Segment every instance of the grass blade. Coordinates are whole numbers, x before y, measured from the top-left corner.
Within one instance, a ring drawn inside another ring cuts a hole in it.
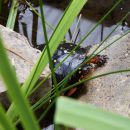
[[[13,102],[14,102],[17,113],[21,116],[20,117],[25,129],[28,130],[33,130],[31,129],[39,130],[39,127],[37,123],[31,110],[27,101],[24,97],[20,89],[20,84],[19,84],[17,79],[16,77],[16,73],[15,73],[13,68],[10,63],[5,50],[3,44],[3,42],[0,36],[0,73],[7,89],[9,91],[7,91],[9,95]]]
[[[6,115],[4,110],[2,106],[0,104],[0,126],[1,126],[3,130],[16,130],[14,126],[12,125],[10,121]]]
[[[50,69],[52,73],[52,78],[54,83],[54,87],[56,91],[57,97],[59,95],[58,92],[57,85],[57,81],[55,76],[53,64],[52,60],[49,46],[48,42],[48,38],[46,29],[45,20],[43,9],[42,0],[39,0],[40,7],[41,13],[41,17],[43,29],[45,40],[45,44],[47,49],[47,53],[49,61]]]
[[[82,128],[89,130],[129,130],[130,128],[130,119],[126,117],[123,117],[119,115],[114,114],[109,112],[103,111],[103,110],[90,105],[85,104],[80,102],[75,101],[75,100],[63,97],[60,97],[59,99],[58,97],[57,104],[55,118],[55,123],[60,124],[66,125],[71,127]],[[66,105],[67,104],[69,105]]]
[[[9,29],[14,29],[15,22],[17,14],[18,8],[19,5],[18,0],[13,0],[12,3],[10,11],[7,22],[6,27],[11,28]]]

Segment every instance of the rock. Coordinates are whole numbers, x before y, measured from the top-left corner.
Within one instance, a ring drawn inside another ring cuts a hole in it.
[[[128,73],[120,73],[106,76],[92,80],[87,83],[86,84],[86,94],[83,95],[78,99],[84,102],[89,103],[104,109],[121,114],[125,116],[130,116],[130,72],[126,72]],[[108,61],[105,66],[102,67],[96,70],[92,75],[93,76],[113,71],[126,69],[130,69],[130,33],[118,41],[116,42],[108,48],[103,51],[102,54],[106,55],[109,57]],[[117,38],[121,36],[120,35],[116,35],[106,42],[102,47],[102,48],[106,45],[107,45]]]
[[[0,28],[3,40],[4,40],[4,44],[9,56],[9,58],[13,65],[17,75],[18,79],[21,85],[22,84],[23,84],[25,80],[28,76],[33,66],[36,62],[41,53],[40,51],[31,47],[29,43],[25,37],[11,30],[0,25]],[[39,91],[34,94],[33,95],[31,99],[32,100],[38,99],[41,95],[42,97],[50,87],[50,81],[49,79],[40,89],[39,87]],[[2,81],[0,81],[0,101],[3,101],[6,106],[6,102],[5,97],[3,93],[6,91],[4,86],[3,85]],[[49,73],[50,72],[49,67],[48,65],[45,70],[42,74],[39,80],[43,80]],[[43,87],[45,84],[46,88],[44,87]]]

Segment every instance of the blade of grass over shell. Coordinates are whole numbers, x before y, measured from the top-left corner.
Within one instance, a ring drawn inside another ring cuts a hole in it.
[[[70,99],[65,97],[59,97],[57,101],[56,108],[56,112],[55,117],[54,119],[56,124],[60,124],[68,126],[75,128],[81,128],[89,130],[129,130],[130,126],[130,119],[126,117],[124,117],[120,115],[109,112],[107,112],[99,108],[97,108],[94,106],[90,105],[80,102],[75,101],[74,99]],[[67,103],[68,105],[66,105]],[[67,106],[69,105],[69,107]]]
[[[69,28],[73,22],[75,18],[78,14],[84,5],[87,1],[88,0],[72,0],[69,5],[65,11],[63,16],[60,21],[52,35],[49,41],[49,46],[51,50],[51,55],[53,55],[58,46],[64,37],[64,36]],[[47,64],[48,62],[47,53],[46,49],[44,54],[43,56],[43,52],[41,55],[38,61],[33,68],[30,74],[24,84],[22,88],[23,92],[23,93],[26,97],[28,94],[29,93],[26,93],[28,89],[28,86],[30,91],[34,86],[40,75]],[[7,115],[12,117],[12,121],[14,117],[13,116],[15,112],[14,109],[15,108],[11,105],[10,109],[8,110]],[[32,82],[31,83],[30,85],[30,80],[31,81],[34,81]],[[34,74],[35,72],[35,76],[33,76]],[[43,51],[44,53],[44,50]],[[33,80],[32,79],[33,77]]]
[[[46,29],[45,20],[43,9],[44,6],[42,4],[42,0],[39,0],[41,15],[41,17],[43,29],[45,40],[45,44],[47,49],[47,53],[49,61],[50,69],[51,69],[52,77],[54,85],[54,87],[56,91],[56,95],[58,96],[59,95],[58,92],[57,86],[57,82],[54,71],[53,64],[52,60],[49,46],[48,41],[47,33]]]
[[[3,44],[3,42],[0,36],[0,74],[3,80],[8,91],[7,90],[9,97],[10,95],[10,100],[11,98],[13,102],[16,110],[17,112],[20,116],[20,118],[25,129],[26,130],[33,130],[31,129],[39,130],[39,127],[33,114],[31,110],[27,101],[24,97],[20,89],[20,85],[17,79],[16,74],[14,71],[14,70],[10,63],[5,50]],[[8,117],[9,119],[12,117]]]
[[[7,22],[6,27],[11,28],[9,29],[14,29],[14,27],[16,19],[18,8],[19,4],[18,0],[13,0],[12,3],[10,11]]]
[[[0,106],[0,126],[3,128],[0,130],[16,130],[16,129],[10,121],[8,117],[6,115],[5,111],[2,106],[1,104]]]

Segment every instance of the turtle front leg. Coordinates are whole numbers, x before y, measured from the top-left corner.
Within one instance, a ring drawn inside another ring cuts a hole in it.
[[[109,58],[105,55],[97,55],[88,62],[96,65],[96,68],[104,66],[108,59]]]

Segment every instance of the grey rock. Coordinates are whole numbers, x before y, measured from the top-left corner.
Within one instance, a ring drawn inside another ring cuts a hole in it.
[[[10,60],[12,64],[13,65],[17,75],[18,79],[21,85],[22,84],[23,84],[25,80],[28,76],[34,64],[35,64],[39,57],[41,53],[40,51],[31,47],[27,39],[23,36],[11,30],[0,25],[1,34],[4,41],[4,45],[6,49]],[[49,89],[51,87],[50,80],[49,80],[39,88],[31,98],[32,103],[33,102],[45,94]],[[0,81],[0,99],[1,103],[3,100],[3,104],[6,106],[7,105],[5,94],[3,94],[6,90],[1,80]],[[42,74],[39,80],[42,80],[49,74],[50,70],[48,65],[45,70]]]
[[[90,81],[86,83],[86,94],[82,95],[79,99],[80,100],[94,105],[103,109],[121,114],[125,116],[130,116],[130,72],[126,72],[128,73],[120,73],[106,76],[95,79]],[[108,61],[105,66],[102,67],[98,69],[92,73],[92,76],[94,76],[109,72],[114,71],[126,69],[130,69],[130,33],[118,41],[116,42],[108,48],[103,51],[102,54],[104,54],[108,56],[109,57]],[[106,42],[102,47],[103,48],[104,47],[119,37],[120,37],[120,35],[116,35]],[[90,53],[94,50],[92,49]]]

